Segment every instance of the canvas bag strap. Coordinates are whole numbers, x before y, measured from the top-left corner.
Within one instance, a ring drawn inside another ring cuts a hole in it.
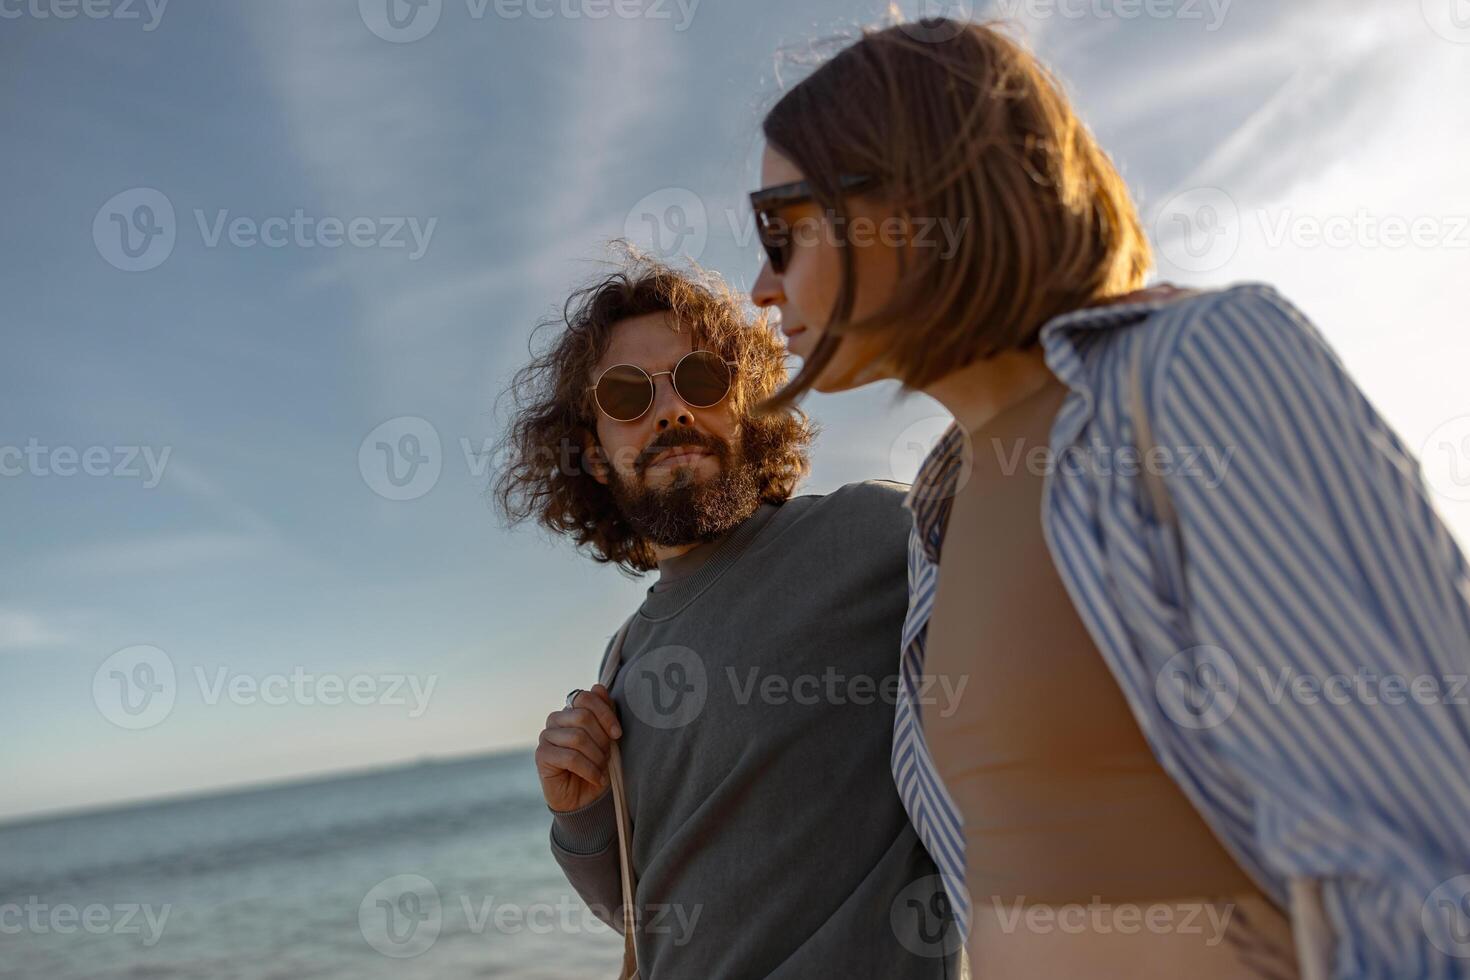
[[[635,940],[636,916],[634,899],[635,885],[631,855],[631,830],[626,791],[618,741],[613,741],[610,746],[608,776],[614,802],[617,830],[623,910],[624,958],[618,980],[637,980],[640,971]],[[600,682],[610,693],[621,662],[622,647],[629,628],[636,617],[636,612],[618,631],[611,644],[601,672]]]

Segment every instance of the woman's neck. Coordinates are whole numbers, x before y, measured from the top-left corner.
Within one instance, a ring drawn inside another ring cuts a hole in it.
[[[1045,362],[1044,352],[1039,343],[1027,350],[1009,350],[988,359],[979,360],[946,376],[923,390],[946,407],[965,431],[973,432],[1001,412],[1039,390],[1053,376]],[[1180,298],[1193,293],[1166,283],[1103,297],[1086,304],[1085,309],[1127,303],[1155,302]]]
[[[972,432],[980,428],[1001,412],[1039,390],[1054,377],[1045,363],[1044,354],[1039,345],[1024,351],[1006,351],[987,359],[978,360],[943,377],[922,390],[946,407],[964,431]]]

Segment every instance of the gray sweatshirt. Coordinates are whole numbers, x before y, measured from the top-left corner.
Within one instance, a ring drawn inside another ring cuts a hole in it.
[[[636,936],[644,980],[734,980],[738,978],[939,978],[957,976],[958,933],[947,919],[936,870],[910,824],[894,786],[890,760],[901,630],[907,604],[906,547],[910,523],[902,484],[867,482],[764,507],[723,539],[678,559],[649,592],[627,636],[612,694],[620,715],[641,928]],[[612,799],[608,794],[581,810],[553,818],[552,851],[572,885],[594,912],[621,929],[621,896]]]

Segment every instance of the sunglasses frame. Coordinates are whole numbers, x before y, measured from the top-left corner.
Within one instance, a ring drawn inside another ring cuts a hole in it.
[[[696,349],[684,354],[670,371],[650,372],[638,365],[625,363],[611,365],[602,371],[594,384],[587,386],[586,390],[591,391],[598,411],[612,421],[627,423],[635,422],[644,417],[652,408],[656,400],[656,379],[668,374],[675,394],[692,408],[702,410],[714,407],[728,397],[733,385],[734,375],[738,366],[738,361],[720,357],[717,352],[704,349]],[[638,415],[628,419],[622,419],[610,413],[602,406],[596,390],[607,373],[618,367],[634,368],[648,378],[650,394],[647,406]],[[722,362],[730,369],[730,377],[725,391],[719,399],[707,405],[697,405],[688,401],[678,387],[675,379],[677,371],[688,358],[698,354],[710,354]]]
[[[757,233],[774,273],[779,275],[784,271],[786,264],[783,245],[778,246],[772,243],[767,233],[771,219],[777,217],[780,209],[814,201],[816,196],[808,180],[799,180],[752,191],[748,194],[755,218]],[[860,193],[878,182],[874,175],[849,173],[840,175],[838,179],[839,191],[843,194]]]

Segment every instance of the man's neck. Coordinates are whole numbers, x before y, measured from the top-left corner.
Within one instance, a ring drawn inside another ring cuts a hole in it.
[[[700,546],[701,542],[693,542],[689,543],[671,546],[654,546],[654,558],[660,563],[685,554]]]

